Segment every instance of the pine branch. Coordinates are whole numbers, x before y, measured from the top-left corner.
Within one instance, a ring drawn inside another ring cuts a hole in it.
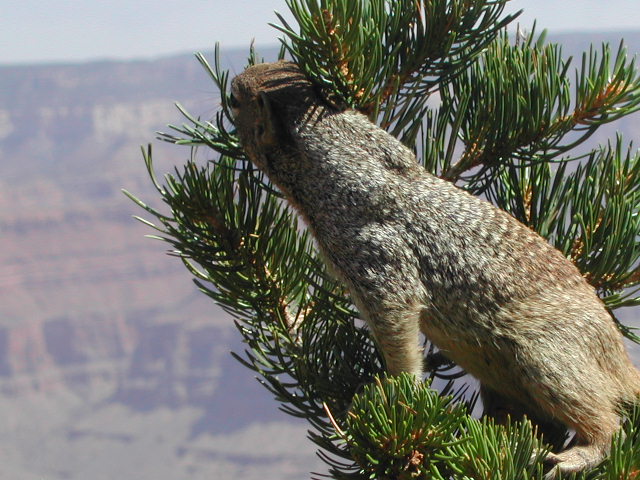
[[[287,4],[298,25],[298,30],[289,24],[278,14],[281,25],[273,25],[286,35],[283,44],[293,59],[316,84],[324,88],[328,96],[366,113],[376,120],[383,111],[382,125],[388,128],[398,121],[403,102],[428,95],[440,83],[453,77],[468,65],[495,37],[500,30],[518,15],[511,15],[501,18],[505,3],[486,0],[436,0],[432,1],[398,0],[339,0],[319,2],[315,0],[287,0]]]
[[[442,90],[443,99],[440,116],[449,116],[451,135],[461,139],[465,149],[457,162],[448,161],[442,164],[441,176],[452,181],[462,178],[465,172],[473,172],[464,177],[472,191],[480,192],[495,175],[493,169],[502,164],[512,162],[553,162],[582,144],[602,125],[634,112],[640,108],[640,79],[633,60],[627,61],[625,49],[621,43],[612,65],[610,47],[604,44],[600,57],[593,49],[583,55],[582,64],[575,74],[575,94],[572,100],[567,74],[572,60],[563,60],[560,46],[553,44],[544,45],[544,34],[536,39],[533,31],[523,43],[513,45],[504,32],[471,67],[452,81],[451,88]],[[437,131],[428,135],[438,138],[443,134]]]
[[[229,72],[221,68],[219,43],[216,43],[214,53],[214,62],[213,67],[201,52],[196,54],[196,58],[216,86],[220,94],[220,110],[216,113],[214,121],[202,121],[188,113],[181,105],[177,104],[179,110],[188,122],[182,126],[168,125],[171,129],[179,134],[165,133],[158,133],[158,139],[178,145],[188,145],[193,146],[204,145],[221,154],[236,159],[244,159],[245,155],[236,136],[231,113],[229,87]],[[249,64],[256,61],[255,51],[252,45],[249,56]]]
[[[341,286],[328,276],[319,261],[308,235],[300,230],[296,216],[264,186],[267,180],[247,162],[239,162],[224,156],[215,162],[199,168],[194,159],[173,175],[165,175],[165,186],[156,179],[154,185],[170,211],[170,215],[164,215],[128,193],[129,197],[157,219],[158,225],[144,221],[162,234],[156,237],[170,244],[172,254],[181,258],[196,280],[197,286],[232,316],[247,345],[244,355],[233,354],[243,364],[260,375],[263,385],[272,392],[287,414],[308,419],[315,429],[309,436],[330,454],[345,459],[351,458],[345,448],[335,444],[334,431],[323,404],[344,415],[358,386],[371,381],[374,374],[382,372],[382,361],[367,331],[355,323],[355,313]],[[144,157],[150,176],[155,179],[150,147]],[[360,348],[353,349],[354,341]]]

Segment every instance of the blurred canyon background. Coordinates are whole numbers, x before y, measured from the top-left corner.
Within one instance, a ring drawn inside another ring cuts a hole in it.
[[[228,354],[244,350],[231,320],[194,286],[180,260],[165,255],[168,245],[143,237],[154,232],[131,217],[145,214],[120,192],[123,187],[157,208],[160,200],[147,176],[139,147],[153,141],[156,169],[160,175],[185,162],[190,150],[154,140],[154,132],[183,121],[173,102],[179,102],[195,115],[210,119],[218,108],[215,86],[191,54],[141,61],[105,61],[76,64],[0,65],[0,480],[190,480],[232,478],[247,480],[309,478],[310,471],[326,471],[306,437],[306,422],[286,416],[248,371]],[[623,36],[632,56],[640,51],[640,32],[563,35],[549,39],[563,43],[565,56],[573,55],[577,62],[590,43],[611,42],[614,51]],[[605,142],[620,131],[626,139],[640,142],[640,115],[636,114],[597,132],[591,142]],[[223,64],[236,73],[243,68],[248,50],[222,50]],[[628,309],[620,315],[629,325],[638,326],[640,309]],[[276,49],[258,49],[268,60],[276,57]],[[636,363],[640,365],[639,349],[633,350]]]

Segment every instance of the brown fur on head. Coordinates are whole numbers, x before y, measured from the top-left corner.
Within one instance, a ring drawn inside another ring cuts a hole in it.
[[[231,104],[235,122],[240,139],[249,158],[260,168],[268,170],[263,157],[264,152],[278,147],[288,134],[283,125],[290,125],[297,122],[301,116],[313,105],[321,103],[313,86],[295,64],[291,62],[282,61],[275,63],[259,64],[249,67],[231,82]]]

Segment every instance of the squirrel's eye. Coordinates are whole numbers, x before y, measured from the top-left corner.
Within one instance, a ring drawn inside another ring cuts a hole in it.
[[[237,99],[233,93],[231,93],[229,97],[229,104],[232,109],[236,109],[240,107],[240,104]]]

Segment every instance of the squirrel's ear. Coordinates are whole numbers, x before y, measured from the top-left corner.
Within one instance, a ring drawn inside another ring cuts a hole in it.
[[[257,134],[259,143],[263,145],[275,145],[278,139],[277,124],[277,120],[274,116],[274,112],[272,108],[271,102],[266,93],[260,92],[257,99],[257,104],[259,117]]]

